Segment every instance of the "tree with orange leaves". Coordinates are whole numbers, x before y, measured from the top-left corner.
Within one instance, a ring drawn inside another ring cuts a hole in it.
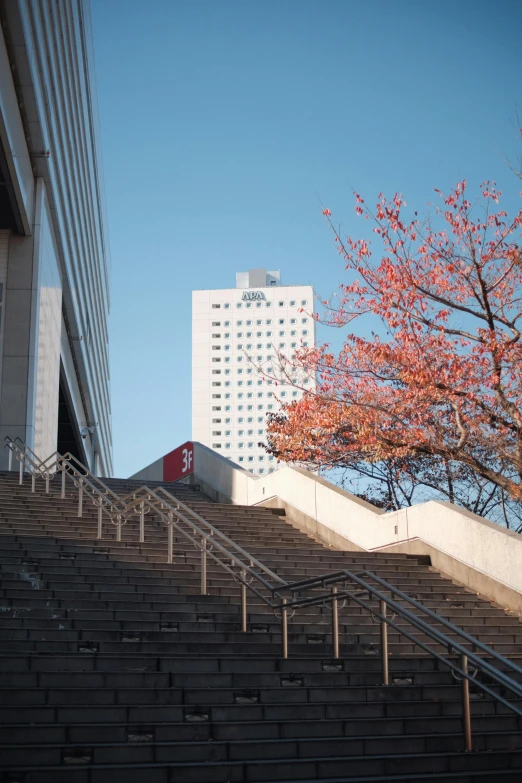
[[[406,204],[398,193],[391,201],[379,196],[375,211],[368,210],[361,196],[355,193],[356,213],[372,222],[379,249],[365,239],[343,238],[333,225],[330,210],[324,210],[349,277],[336,298],[325,302],[325,323],[342,328],[370,314],[382,324],[378,334],[349,333],[337,354],[326,345],[297,351],[293,368],[281,367],[286,383],[298,368],[317,377],[317,387],[312,393],[304,387],[302,398],[285,406],[268,420],[268,450],[282,460],[303,463],[311,467],[340,466],[391,461],[400,466],[401,461],[429,457],[439,464],[459,465],[486,480],[517,504],[522,501],[522,269],[520,243],[522,209],[512,218],[497,207],[501,194],[492,182],[483,183],[478,204],[468,202],[464,180],[446,196],[439,192],[442,205],[422,221],[416,212],[409,220],[404,216]]]

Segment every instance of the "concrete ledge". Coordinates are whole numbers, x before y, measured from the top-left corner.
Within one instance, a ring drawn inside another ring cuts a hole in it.
[[[289,521],[301,530],[327,546],[343,551],[392,551],[430,557],[435,568],[473,590],[522,615],[522,537],[472,513],[446,502],[432,501],[394,512],[386,513],[310,472],[299,468],[285,467],[264,476],[255,476],[202,444],[194,443],[194,479],[208,496],[219,502],[241,505],[261,505],[285,510]]]

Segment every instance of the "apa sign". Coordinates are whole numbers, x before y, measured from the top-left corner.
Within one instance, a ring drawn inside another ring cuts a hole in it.
[[[261,291],[245,291],[242,295],[242,300],[266,300],[265,294]]]
[[[194,447],[192,442],[186,442],[163,457],[163,481],[168,482],[176,481],[194,472]]]

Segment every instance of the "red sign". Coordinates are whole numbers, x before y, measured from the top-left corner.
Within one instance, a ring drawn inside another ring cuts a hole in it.
[[[186,442],[163,457],[163,481],[168,482],[176,481],[194,472],[194,448],[192,442]]]

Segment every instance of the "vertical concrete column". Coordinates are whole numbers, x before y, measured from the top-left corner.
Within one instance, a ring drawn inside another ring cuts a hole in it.
[[[0,467],[7,468],[7,456],[3,448],[3,439],[7,434],[13,437],[19,436],[32,446],[34,442],[34,392],[36,336],[35,332],[37,320],[37,291],[34,286],[38,276],[35,267],[35,247],[34,234],[28,237],[11,235],[9,245],[6,289],[2,371],[0,399]]]

